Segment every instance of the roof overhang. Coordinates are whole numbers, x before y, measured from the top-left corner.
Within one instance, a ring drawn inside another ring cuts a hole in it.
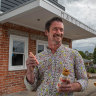
[[[43,31],[44,33],[45,26],[44,26],[46,21],[55,16],[57,16],[62,17],[64,24],[64,28],[65,28],[64,30],[65,34],[64,32],[64,37],[74,40],[81,39],[89,38],[94,37],[96,36],[96,31],[90,28],[84,24],[67,14],[67,13],[55,5],[46,0],[36,0],[33,2],[29,2],[31,3],[26,4],[15,9],[5,13],[0,16],[0,23],[4,23],[9,22],[16,24],[22,25],[28,27],[38,30]]]

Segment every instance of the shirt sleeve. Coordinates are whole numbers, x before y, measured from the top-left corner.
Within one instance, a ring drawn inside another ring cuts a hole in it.
[[[45,63],[42,61],[41,60],[39,55],[41,54],[37,55],[39,56],[36,56],[37,59],[39,63],[38,66],[37,65],[34,69],[34,75],[35,77],[34,84],[30,84],[26,78],[26,77],[25,75],[24,82],[27,89],[32,91],[33,90],[37,90],[37,89],[40,85],[42,82],[44,78],[44,73],[45,67],[44,66]],[[41,57],[43,58],[42,55]],[[44,63],[44,64],[43,64],[43,63]]]
[[[37,87],[38,75],[38,70],[37,66],[34,70],[34,72],[35,78],[33,79],[35,79],[33,84],[30,84],[27,79],[25,75],[24,79],[24,83],[27,89],[31,91],[35,90]]]
[[[79,51],[75,51],[75,72],[78,84],[79,83],[80,83],[82,88],[81,91],[83,91],[87,88],[88,84],[87,72],[86,71],[85,67],[84,62],[81,56],[78,52]]]

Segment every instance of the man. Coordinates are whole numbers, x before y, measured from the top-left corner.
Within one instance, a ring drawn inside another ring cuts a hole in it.
[[[37,87],[37,92],[38,96],[73,96],[73,92],[77,92],[82,91],[87,87],[87,77],[85,67],[82,58],[77,51],[69,48],[66,48],[62,43],[62,41],[64,33],[64,27],[62,19],[58,17],[54,17],[46,23],[45,28],[45,33],[48,38],[48,46],[47,50],[44,51],[38,54],[35,59],[34,55],[33,57],[31,51],[29,55],[29,56],[26,62],[27,66],[27,72],[24,81],[27,89],[32,90]],[[63,83],[59,85],[58,91],[56,87],[57,84],[61,73],[64,68],[68,69],[70,72],[68,80],[66,80],[67,82],[67,84]],[[78,79],[76,80],[75,81],[75,76]],[[38,80],[39,82],[40,85],[38,85]],[[39,64],[37,63],[39,62]],[[38,59],[38,62],[37,61]]]

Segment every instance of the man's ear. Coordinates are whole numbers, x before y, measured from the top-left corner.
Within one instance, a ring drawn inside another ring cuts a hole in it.
[[[48,32],[49,31],[45,30],[45,36],[48,36]]]

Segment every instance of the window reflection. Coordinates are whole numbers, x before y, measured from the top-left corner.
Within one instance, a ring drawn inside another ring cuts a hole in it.
[[[13,52],[17,52],[24,53],[24,42],[20,41],[13,41]]]
[[[43,50],[44,52],[44,45],[38,45],[38,53],[42,52]]]

